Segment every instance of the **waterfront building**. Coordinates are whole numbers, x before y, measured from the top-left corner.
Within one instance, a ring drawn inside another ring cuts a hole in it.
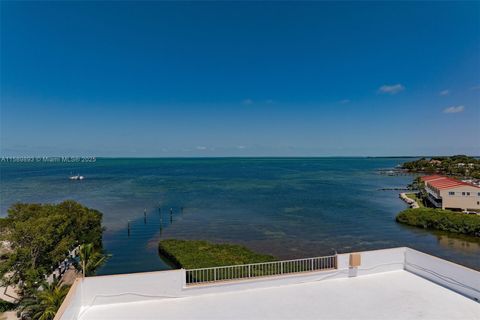
[[[406,247],[388,249],[295,260],[188,270],[183,269],[132,274],[79,278],[71,288],[56,316],[55,320],[132,319],[210,319],[423,319],[480,319],[480,272],[438,258]]]
[[[437,175],[428,176],[420,177],[425,184],[425,189],[428,194],[428,200],[437,208],[457,210],[470,211],[476,211],[480,210],[480,187],[472,184],[448,177]]]

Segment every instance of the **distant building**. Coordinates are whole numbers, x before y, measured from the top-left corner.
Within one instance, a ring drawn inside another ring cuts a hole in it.
[[[428,194],[429,201],[436,207],[444,209],[452,209],[456,210],[460,209],[464,211],[475,210],[480,210],[480,187],[472,184],[448,177],[437,175],[433,175],[431,176],[425,176],[421,178],[425,184],[425,188]]]

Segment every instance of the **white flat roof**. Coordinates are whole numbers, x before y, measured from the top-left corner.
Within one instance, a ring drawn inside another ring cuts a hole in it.
[[[102,319],[168,319],[172,320],[183,319],[352,319],[480,319],[480,304],[466,297],[407,271],[400,270],[350,278],[317,281],[219,293],[212,293],[193,296],[93,306],[83,310],[79,319],[85,320]]]

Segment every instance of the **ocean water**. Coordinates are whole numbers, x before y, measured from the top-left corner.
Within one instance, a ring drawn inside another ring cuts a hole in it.
[[[413,176],[388,176],[379,174],[378,169],[392,168],[409,159],[393,158],[219,158],[171,159],[99,159],[92,163],[0,163],[0,214],[5,217],[8,207],[15,202],[57,202],[67,199],[73,199],[103,212],[106,231],[104,235],[104,247],[113,256],[98,273],[109,274],[170,269],[169,265],[158,256],[158,240],[162,238],[200,239],[242,244],[254,250],[284,259],[325,255],[330,253],[407,246],[480,270],[480,239],[424,230],[397,224],[394,219],[396,214],[407,206],[398,198],[399,191],[381,191],[382,188],[403,187],[412,181]],[[68,176],[79,173],[87,178],[82,181],[69,181]]]

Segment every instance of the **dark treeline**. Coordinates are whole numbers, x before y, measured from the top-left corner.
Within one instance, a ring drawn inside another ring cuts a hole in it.
[[[480,179],[480,159],[464,155],[454,155],[456,156],[444,157],[440,157],[422,158],[418,160],[403,163],[402,167],[411,172],[416,172],[430,174],[434,173],[464,178],[471,178]]]

